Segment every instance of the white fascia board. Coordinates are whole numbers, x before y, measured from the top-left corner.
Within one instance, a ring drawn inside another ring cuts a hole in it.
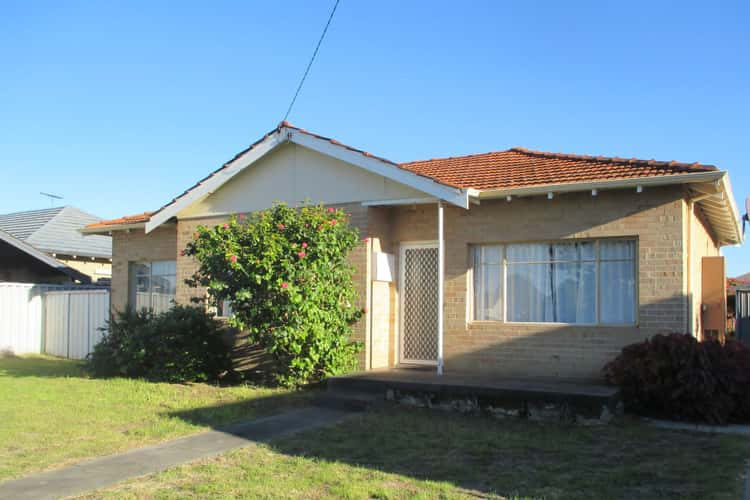
[[[414,198],[400,199],[382,200],[364,201],[360,204],[363,206],[391,206],[404,205],[427,204],[437,203],[439,201],[437,198],[433,198]]]
[[[359,152],[351,150],[345,147],[294,129],[282,128],[289,140],[299,145],[359,167],[365,170],[418,190],[454,205],[464,208],[469,208],[468,191],[447,186],[399,167],[395,165],[373,157],[369,157]]]
[[[728,211],[730,212],[733,224],[733,228],[735,233],[735,244],[740,245],[744,239],[742,229],[742,220],[739,213],[733,193],[728,173],[725,173],[721,179],[721,184],[724,195],[723,201],[726,205]]]
[[[83,234],[107,234],[114,231],[137,229],[143,229],[146,225],[145,221],[140,223],[124,224],[114,224],[110,226],[104,226],[92,228],[82,228],[78,231]]]
[[[287,140],[285,134],[277,131],[235,159],[195,187],[153,215],[145,225],[145,232],[149,233],[190,205],[219,188],[240,172]]]
[[[594,189],[600,190],[629,188],[680,184],[720,180],[726,172],[720,171],[710,171],[708,172],[700,172],[652,177],[599,181],[580,183],[569,183],[550,185],[484,190],[477,190],[471,194],[480,199],[502,198],[508,196],[524,196],[545,195],[550,192],[555,193],[587,191]]]

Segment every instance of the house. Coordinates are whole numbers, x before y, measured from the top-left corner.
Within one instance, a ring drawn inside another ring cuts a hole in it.
[[[721,246],[740,244],[742,232],[727,173],[709,165],[538,152],[521,148],[476,155],[396,163],[282,122],[278,127],[157,211],[91,224],[83,232],[113,235],[112,307],[163,307],[165,296],[186,304],[193,297],[205,297],[205,291],[183,284],[198,266],[192,258],[180,255],[198,225],[217,225],[232,215],[267,208],[277,199],[293,205],[308,200],[346,208],[364,240],[351,256],[361,303],[369,312],[355,327],[355,337],[365,344],[359,359],[362,370],[406,365],[426,365],[445,372],[598,380],[602,366],[625,346],[660,332],[686,332],[701,338],[722,333],[725,305],[703,299],[725,285]]]
[[[0,230],[0,282],[38,283],[51,284],[89,283],[89,277],[58,260],[42,252],[5,232]]]
[[[0,214],[0,229],[4,234],[2,238],[2,253],[0,259],[0,281],[10,281],[44,283],[107,283],[111,276],[111,237],[107,235],[85,235],[80,232],[85,226],[101,219],[71,206],[65,206],[46,209]],[[39,259],[37,253],[44,254],[47,258]],[[37,252],[29,252],[30,247]]]

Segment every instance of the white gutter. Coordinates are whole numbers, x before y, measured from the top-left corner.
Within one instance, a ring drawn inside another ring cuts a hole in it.
[[[726,172],[720,171],[709,171],[684,174],[668,175],[653,177],[638,178],[598,181],[582,183],[565,183],[536,186],[512,188],[481,190],[469,189],[469,195],[479,199],[485,199],[504,198],[508,196],[524,196],[545,195],[550,192],[557,193],[597,190],[617,189],[656,186],[714,181],[722,179]]]
[[[730,212],[733,220],[733,225],[736,232],[738,244],[735,245],[740,245],[744,240],[742,228],[742,219],[739,213],[733,194],[730,181],[728,174],[725,174],[721,180],[722,187],[725,194],[725,201],[728,206]]]
[[[127,230],[136,229],[143,229],[146,225],[146,221],[141,223],[121,224],[115,224],[108,226],[103,226],[91,228],[82,228],[78,231],[84,234],[107,234],[113,231]]]
[[[361,205],[366,207],[369,206],[393,206],[404,205],[427,204],[431,204],[437,202],[436,198],[429,197],[431,198],[412,198],[400,199],[378,200],[365,201],[361,202]]]

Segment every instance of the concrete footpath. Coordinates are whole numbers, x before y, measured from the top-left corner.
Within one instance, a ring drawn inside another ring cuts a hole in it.
[[[35,474],[18,479],[0,483],[0,499],[48,499],[74,495],[109,486],[130,478],[155,473],[174,466],[211,456],[259,442],[335,423],[354,413],[350,411],[313,407],[306,407],[280,414],[261,418],[147,447],[136,449],[119,454],[89,460],[66,467]]]

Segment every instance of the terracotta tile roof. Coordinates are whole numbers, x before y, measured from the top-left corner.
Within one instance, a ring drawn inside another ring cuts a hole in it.
[[[85,226],[85,228],[90,229],[130,224],[146,223],[154,212],[144,212],[139,214],[120,217],[120,218],[108,220],[104,220]]]
[[[454,157],[399,163],[344,144],[334,139],[317,134],[295,126],[284,120],[279,125],[225,163],[156,211],[102,221],[85,227],[96,228],[146,222],[154,215],[178,200],[229,166],[237,159],[283,128],[291,129],[374,159],[384,162],[451,187],[483,190],[611,180],[670,175],[717,170],[715,166],[708,165],[610,157],[541,152],[518,147],[503,151]]]
[[[577,183],[670,175],[717,170],[714,166],[708,165],[634,159],[541,152],[517,147],[504,151],[402,163],[402,167],[435,180],[441,183],[460,188],[487,189],[501,189],[571,183]]]

